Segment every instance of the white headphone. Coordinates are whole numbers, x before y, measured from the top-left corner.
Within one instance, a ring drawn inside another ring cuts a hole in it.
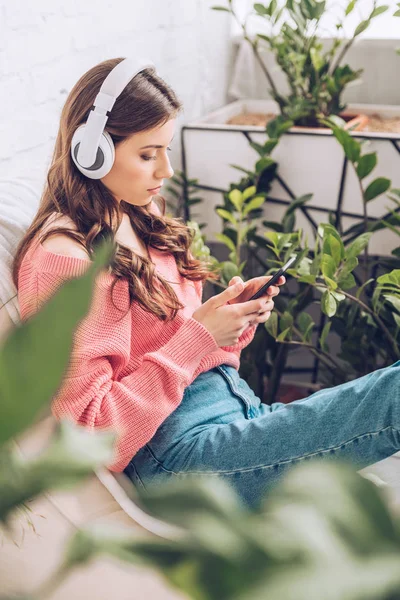
[[[105,176],[112,168],[115,157],[115,148],[110,135],[103,130],[116,100],[128,83],[139,73],[148,68],[155,68],[153,62],[130,59],[124,59],[113,68],[104,81],[95,99],[94,104],[86,123],[79,126],[73,136],[71,143],[71,155],[74,162],[80,172],[90,179],[99,179]]]

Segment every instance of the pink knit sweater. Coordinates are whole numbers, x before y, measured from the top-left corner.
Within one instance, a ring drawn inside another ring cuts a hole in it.
[[[115,276],[103,270],[97,277],[90,311],[75,332],[74,347],[63,383],[52,402],[53,413],[58,418],[68,418],[91,429],[110,428],[117,433],[114,457],[108,468],[115,471],[122,471],[138,450],[151,439],[160,425],[180,404],[186,387],[201,373],[223,363],[238,368],[241,349],[248,345],[254,336],[255,326],[249,327],[235,346],[219,347],[213,337],[204,326],[192,318],[192,314],[201,305],[202,283],[189,281],[180,275],[173,256],[149,247],[151,259],[157,271],[171,283],[184,307],[172,322],[165,323],[145,311],[135,302],[129,307],[128,283],[119,279],[113,294],[114,303],[122,310],[116,310],[111,299],[111,285]],[[18,283],[18,296],[22,320],[28,319],[65,280],[82,275],[90,264],[90,260],[60,255],[47,250],[39,242],[33,242],[26,254],[20,267]]]

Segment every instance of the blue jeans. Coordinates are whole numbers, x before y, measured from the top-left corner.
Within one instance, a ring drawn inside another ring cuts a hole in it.
[[[306,460],[317,458],[343,459],[349,461],[359,469],[386,458],[400,450],[400,360],[394,364],[347,383],[317,392],[308,397],[289,404],[275,403],[271,405],[263,404],[232,366],[222,365],[201,374],[186,388],[181,404],[161,425],[152,439],[132,459],[125,471],[136,486],[146,490],[150,486],[172,478],[198,474],[221,477],[232,485],[245,503],[251,506],[257,506],[265,494],[289,468]]]

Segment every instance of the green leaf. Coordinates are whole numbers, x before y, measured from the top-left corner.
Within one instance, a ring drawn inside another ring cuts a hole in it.
[[[330,290],[330,291],[335,290],[337,289],[338,285],[335,281],[327,276],[324,276],[325,281],[328,286]]]
[[[231,13],[230,12],[232,11],[229,8],[221,6],[215,6],[211,7],[211,10],[219,11],[223,11]]]
[[[68,280],[44,306],[40,311],[12,331],[0,349],[0,404],[1,408],[0,431],[0,444],[22,431],[31,424],[43,406],[47,404],[55,394],[61,383],[62,377],[67,367],[72,347],[74,330],[89,310],[94,281],[98,272],[110,262],[114,246],[108,243],[97,250],[94,262],[87,261],[90,267],[82,278]]]
[[[289,233],[281,233],[283,234],[278,233],[278,242],[277,246],[279,250],[283,250],[289,243],[291,241],[292,237],[293,234]]]
[[[299,208],[309,201],[313,196],[313,194],[307,194],[297,198],[291,202],[285,214],[288,215],[292,213]]]
[[[275,248],[276,247],[277,247],[279,242],[280,236],[279,238],[280,234],[279,233],[272,231],[268,231],[270,232],[265,232],[265,237],[271,241]]]
[[[276,139],[270,139],[266,141],[263,147],[263,153],[266,154],[270,154],[274,148],[275,148],[278,143],[278,140]]]
[[[337,308],[337,303],[334,297],[329,290],[326,290],[323,294],[321,300],[321,308],[324,314],[325,314],[329,317],[331,317],[335,315]]]
[[[292,314],[287,310],[286,309],[280,318],[280,322],[279,323],[281,331],[287,328],[288,328],[292,327],[294,320]]]
[[[110,432],[89,431],[81,426],[65,421],[57,424],[49,444],[39,455],[29,459],[21,461],[19,456],[13,454],[9,456],[9,461],[5,469],[4,460],[0,460],[0,520],[6,521],[8,515],[13,509],[50,489],[69,487],[77,483],[88,476],[95,469],[111,461],[114,453],[115,435]]]
[[[301,332],[301,333],[305,334],[310,327],[310,325],[314,326],[315,324],[312,318],[308,313],[304,312],[301,312],[297,319],[298,327]]]
[[[344,150],[346,157],[353,163],[358,161],[359,159],[361,149],[361,145],[346,131],[335,126],[332,130],[334,135],[339,142],[342,146]]]
[[[321,261],[321,256],[317,254],[316,254],[310,266],[310,271],[311,275],[317,276],[319,274]]]
[[[383,284],[391,284],[400,285],[400,269],[395,269],[390,272],[382,275],[377,278],[377,282],[382,285]]]
[[[255,142],[250,142],[249,144],[261,157],[264,154],[263,145],[260,144]]]
[[[277,313],[273,311],[274,312],[271,312],[270,318],[265,323],[265,327],[270,335],[274,338],[276,338],[278,334],[278,318]]]
[[[235,189],[228,194],[228,198],[238,211],[240,211],[243,203],[242,191]]]
[[[270,16],[273,16],[277,9],[278,5],[277,0],[271,0],[270,5],[269,3],[268,11]]]
[[[370,24],[370,20],[364,20],[357,26],[354,33],[354,37],[355,37],[359,35],[365,31],[369,26]]]
[[[389,6],[387,5],[383,5],[374,9],[370,17],[371,19],[376,17],[385,12],[389,9]]]
[[[272,221],[262,221],[262,224],[267,228],[273,229],[274,231],[282,233],[284,230],[283,225],[280,223],[279,223]]]
[[[321,268],[322,274],[326,277],[330,278],[334,277],[336,270],[336,265],[334,260],[331,255],[324,254],[322,257],[321,264]]]
[[[259,209],[264,203],[265,201],[265,197],[261,196],[253,198],[248,204],[247,204],[243,210],[243,216],[246,216],[253,210]]]
[[[356,171],[359,178],[362,179],[369,175],[375,167],[377,163],[377,156],[376,152],[372,153],[366,154],[360,157],[357,167]]]
[[[248,198],[249,198],[254,195],[255,195],[256,191],[256,186],[251,186],[247,188],[242,192],[242,197],[244,203]]]
[[[324,59],[318,50],[314,47],[310,49],[310,54],[312,62],[313,65],[316,72],[319,73],[319,72],[324,65],[325,63]]]
[[[390,302],[395,309],[400,313],[400,297],[390,294],[384,294],[384,298],[389,302]]]
[[[276,339],[277,342],[283,342],[286,338],[288,335],[290,331],[290,327],[280,333]]]
[[[330,330],[332,323],[333,322],[329,321],[327,322],[326,322],[321,333],[320,339],[320,343],[321,347],[325,352],[329,351],[329,348],[327,347],[326,340],[330,331]]]
[[[238,234],[238,243],[241,244],[245,239],[248,232],[251,227],[251,225],[241,228]]]
[[[276,164],[276,161],[269,157],[264,157],[262,158],[256,162],[255,169],[257,175],[259,175],[265,170]]]
[[[350,0],[346,8],[345,14],[346,16],[350,14],[353,10],[357,1],[358,0]]]
[[[340,275],[338,279],[338,284],[341,289],[345,290],[353,288],[356,284],[356,282],[354,276],[350,273],[344,276]]]
[[[264,5],[260,3],[256,3],[255,5],[254,3],[254,9],[260,16],[264,16],[268,14],[268,10],[267,9]]]
[[[372,234],[370,233],[363,233],[354,240],[347,248],[345,252],[346,259],[353,257],[357,257],[364,249],[368,244]]]
[[[288,233],[290,233],[294,231],[295,227],[295,220],[296,222],[295,214],[291,213],[292,214],[285,214],[283,218],[282,219],[282,226],[283,232]]]
[[[323,252],[331,256],[335,264],[335,270],[340,265],[342,256],[342,248],[344,252],[343,244],[339,241],[332,235],[327,235],[324,241],[323,246]]]
[[[358,264],[358,260],[356,257],[352,256],[353,257],[348,258],[344,264],[343,269],[342,267],[340,275],[347,275],[353,271],[357,266]]]
[[[333,291],[331,289],[331,292],[334,297],[337,301],[338,303],[344,300],[345,300],[346,296],[343,294],[339,292]]]
[[[370,278],[362,284],[359,288],[356,293],[356,297],[359,299],[361,296],[366,286],[374,282],[375,282],[375,280],[374,278]]]
[[[217,239],[226,245],[231,251],[236,252],[236,248],[234,243],[227,235],[220,233],[219,233],[215,235],[216,239]]]
[[[314,275],[308,274],[310,275],[304,275],[298,278],[297,281],[300,282],[314,284],[316,280],[316,276]]]
[[[274,119],[268,122],[266,128],[267,134],[270,139],[279,139],[281,135],[289,129],[294,125],[293,121],[282,115],[279,115]]]
[[[365,201],[369,201],[373,199],[382,194],[388,190],[391,184],[391,180],[384,177],[379,177],[370,183],[370,184],[367,188],[364,193]]]
[[[234,276],[239,275],[239,271],[237,265],[234,263],[230,261],[225,261],[222,263],[221,274],[221,278],[223,282],[228,286],[229,282]]]
[[[218,215],[232,223],[233,225],[237,226],[237,221],[235,217],[228,211],[224,209],[218,208],[217,207],[216,211]]]

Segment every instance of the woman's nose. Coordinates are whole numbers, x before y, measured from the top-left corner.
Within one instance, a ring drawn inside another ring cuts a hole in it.
[[[156,178],[159,179],[171,178],[174,174],[174,170],[172,168],[168,157],[165,158],[167,159],[163,162],[164,163],[158,167],[156,174]]]

